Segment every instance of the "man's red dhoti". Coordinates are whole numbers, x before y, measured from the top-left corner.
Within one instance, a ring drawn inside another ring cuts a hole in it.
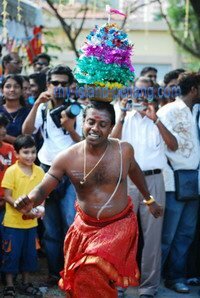
[[[61,273],[61,278],[59,282],[59,285],[62,290],[73,293],[74,289],[74,281],[78,270],[83,266],[90,265],[97,266],[108,279],[112,285],[124,287],[133,286],[137,286],[139,283],[139,270],[136,262],[136,258],[138,239],[138,229],[137,220],[133,210],[134,209],[130,198],[127,207],[121,212],[113,217],[99,220],[89,216],[82,211],[78,205],[76,205],[77,213],[73,224],[68,231],[65,239],[64,248],[65,264],[64,269]],[[95,281],[95,270],[94,272],[93,278]],[[74,292],[74,297],[76,297]]]

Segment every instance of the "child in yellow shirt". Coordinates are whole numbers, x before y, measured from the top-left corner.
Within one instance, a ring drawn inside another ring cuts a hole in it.
[[[18,161],[7,169],[2,182],[2,186],[5,190],[6,209],[3,221],[3,250],[2,271],[6,276],[6,286],[4,290],[4,297],[15,297],[15,290],[12,277],[19,273],[22,273],[22,283],[19,289],[21,294],[37,297],[42,297],[42,293],[29,282],[29,273],[37,270],[36,232],[37,222],[37,218],[38,218],[44,215],[44,207],[40,206],[31,210],[30,214],[26,214],[26,221],[23,214],[17,211],[14,207],[14,203],[17,198],[23,195],[27,195],[30,191],[42,181],[44,174],[42,169],[34,164],[36,157],[36,148],[34,139],[29,135],[24,135],[17,137],[14,143],[14,147]]]

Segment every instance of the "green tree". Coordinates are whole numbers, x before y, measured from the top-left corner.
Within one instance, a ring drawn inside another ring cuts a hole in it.
[[[80,25],[76,28],[74,25],[73,19],[67,20],[64,19],[59,12],[58,7],[58,1],[48,0],[46,0],[47,3],[54,13],[56,17],[59,21],[71,45],[71,47],[77,57],[79,57],[79,53],[76,44],[77,39],[82,30],[84,23],[86,19],[86,15],[88,10],[88,0],[85,0],[85,2],[76,13],[74,16],[73,16],[75,20],[78,14],[78,13],[83,12],[83,16],[81,20]],[[60,1],[60,3],[64,2],[65,1]]]
[[[166,22],[168,26],[170,33],[173,38],[182,49],[191,56],[198,59],[200,58],[200,0],[189,0],[189,10],[188,19],[185,17],[187,16],[185,6],[186,8],[186,0],[177,1],[175,0],[168,0],[168,7],[165,12],[164,5],[167,2],[163,0],[156,0],[159,4],[160,8],[161,16]]]

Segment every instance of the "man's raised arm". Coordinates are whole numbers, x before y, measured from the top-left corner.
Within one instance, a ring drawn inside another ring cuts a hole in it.
[[[51,96],[46,90],[44,93],[43,91],[35,102],[30,112],[24,122],[22,128],[22,133],[25,134],[32,134],[34,132],[35,128],[35,121],[38,108],[40,104],[46,102],[50,100]]]

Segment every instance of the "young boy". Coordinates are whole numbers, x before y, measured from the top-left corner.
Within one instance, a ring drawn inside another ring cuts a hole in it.
[[[37,297],[42,297],[42,293],[29,282],[29,273],[37,270],[36,232],[37,222],[37,218],[41,217],[44,213],[44,207],[41,212],[41,207],[32,209],[29,214],[23,215],[14,208],[14,203],[17,198],[23,195],[27,195],[32,189],[40,183],[43,178],[44,174],[43,170],[34,164],[36,157],[36,148],[34,139],[29,135],[18,136],[14,143],[14,147],[17,159],[16,163],[8,168],[5,173],[2,182],[2,186],[5,190],[6,209],[3,221],[4,230],[3,231],[3,248],[2,271],[6,276],[6,286],[4,290],[4,297],[15,297],[15,290],[12,277],[19,273],[22,273],[22,283],[19,287],[20,294]]]

